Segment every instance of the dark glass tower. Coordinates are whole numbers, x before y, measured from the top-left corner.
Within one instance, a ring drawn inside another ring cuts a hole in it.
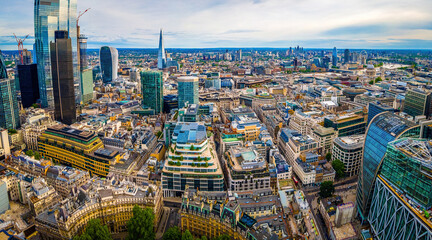
[[[118,60],[118,50],[112,47],[104,46],[100,48],[100,66],[102,75],[102,79],[104,83],[108,83],[117,78]]]
[[[76,115],[75,94],[73,72],[72,42],[68,35],[68,31],[55,31],[55,42],[50,42],[51,61],[53,85],[53,89],[55,105],[55,119],[69,125],[76,121]]]
[[[54,107],[53,84],[52,75],[50,47],[50,42],[54,42],[55,32],[57,30],[67,30],[72,41],[73,71],[75,81],[79,84],[79,73],[77,49],[77,31],[76,27],[77,9],[77,0],[34,0],[34,15],[35,43],[34,48],[36,59],[38,66],[38,75],[40,96],[41,102],[43,107]]]
[[[141,82],[142,94],[143,98],[142,103],[143,107],[149,107],[154,110],[155,110],[155,114],[161,113],[163,109],[163,79],[162,72],[154,71],[148,71],[144,72],[141,72]]]
[[[21,93],[21,98],[23,107],[26,108],[30,107],[32,104],[36,103],[39,98],[40,98],[39,91],[38,81],[37,64],[29,64],[27,65],[19,65],[17,66],[18,70],[19,84]]]

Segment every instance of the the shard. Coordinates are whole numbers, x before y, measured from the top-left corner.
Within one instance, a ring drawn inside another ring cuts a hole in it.
[[[157,65],[158,69],[162,69],[166,68],[166,55],[163,40],[163,31],[161,28],[160,33],[159,45],[158,54],[158,63]]]

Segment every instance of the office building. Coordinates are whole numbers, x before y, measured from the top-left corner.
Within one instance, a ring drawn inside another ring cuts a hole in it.
[[[332,57],[332,64],[333,66],[337,66],[338,60],[337,51],[336,47],[333,48]]]
[[[80,66],[80,70],[82,71],[88,68],[87,50],[87,39],[88,39],[85,35],[81,34],[79,36],[79,48]]]
[[[22,105],[25,109],[33,105],[32,104],[36,103],[39,98],[39,88],[38,81],[37,64],[30,64],[26,65],[17,65],[18,71],[19,84],[20,88]]]
[[[260,189],[270,188],[270,175],[265,158],[254,149],[250,147],[242,147],[234,146],[229,149],[225,154],[225,162],[227,175],[229,184],[228,189],[234,192],[248,191],[252,191]]]
[[[118,52],[116,48],[107,46],[104,46],[100,48],[99,56],[100,64],[100,68],[102,76],[102,80],[104,83],[108,83],[116,79],[117,79],[118,63]]]
[[[71,39],[71,43],[73,74],[74,82],[79,83],[79,74],[77,54],[77,31],[76,27],[77,9],[77,0],[43,0],[45,1],[36,0],[34,6],[34,21],[35,43],[34,47],[38,68],[38,75],[40,95],[41,102],[43,107],[50,107],[54,108],[54,99],[51,62],[50,43],[55,41],[55,36],[54,31],[59,30],[65,30],[68,32]]]
[[[0,79],[4,79],[8,78],[7,70],[6,68],[5,61],[3,57],[1,50],[0,53]]]
[[[345,49],[344,54],[344,63],[349,63],[350,61],[350,56],[351,58],[350,54],[350,50],[349,49]]]
[[[394,111],[393,107],[389,106],[386,104],[378,102],[370,102],[368,105],[368,120],[367,125],[369,125],[370,121],[377,115],[383,112],[394,112]]]
[[[186,103],[191,104],[199,104],[199,81],[198,77],[190,76],[181,76],[183,77],[178,77],[178,107],[180,108],[184,107]]]
[[[151,108],[155,114],[160,114],[163,110],[163,73],[159,71],[146,71],[140,73],[141,77],[142,104],[143,108]]]
[[[171,145],[168,152],[168,156],[163,167],[161,180],[164,197],[181,197],[187,186],[193,189],[197,189],[204,192],[220,192],[224,191],[224,176],[217,156],[212,138],[207,137],[206,127],[202,124],[198,123],[177,123],[171,136]]]
[[[413,117],[425,115],[428,119],[432,114],[432,93],[427,90],[424,90],[416,88],[417,89],[408,89],[406,93],[403,111],[409,115]]]
[[[53,92],[55,103],[55,108],[54,115],[56,120],[70,125],[76,121],[76,109],[73,70],[72,42],[68,35],[68,31],[55,31],[55,42],[51,42],[50,47],[53,88]]]
[[[178,99],[177,95],[167,95],[163,96],[163,102],[164,100],[163,109],[164,113],[169,113],[172,111],[170,110],[178,109]]]
[[[48,128],[38,139],[38,148],[41,155],[48,159],[50,159],[55,163],[88,171],[93,175],[96,175],[105,177],[109,172],[109,167],[115,163],[118,162],[121,156],[118,151],[112,151],[102,148],[104,147],[102,142],[95,132],[82,131],[61,125],[57,125]]]
[[[88,68],[89,69],[83,69],[81,72],[81,95],[82,103],[85,104],[89,103],[92,101],[93,97],[93,88],[94,84],[93,75],[92,69]]]
[[[165,50],[164,46],[163,35],[163,31],[161,28],[160,33],[159,43],[158,54],[158,61],[157,65],[158,69],[162,70],[162,69],[166,68],[167,59]]]
[[[7,129],[16,129],[20,127],[20,123],[18,103],[15,87],[15,79],[3,78],[5,79],[0,79],[0,127]]]
[[[378,173],[374,186],[368,220],[373,234],[379,239],[432,239],[432,222],[430,218],[432,202],[432,181],[429,174],[432,169],[431,161],[432,163],[431,141],[423,139],[402,138],[389,143],[387,149],[384,159],[382,161],[382,166]]]
[[[2,214],[6,212],[6,211],[10,209],[8,193],[7,185],[5,181],[0,180],[0,214]]]
[[[360,134],[364,134],[367,126],[367,115],[362,112],[353,112],[349,113],[335,115],[329,115],[324,118],[324,127],[331,127],[335,129],[338,133],[339,138],[340,137]]]
[[[345,176],[350,177],[358,175],[361,167],[361,163],[363,156],[364,135],[354,135],[352,136],[339,137],[334,140],[332,152],[332,161],[339,160],[343,162],[345,169]]]
[[[420,131],[420,126],[393,113],[389,112],[384,112],[374,117],[367,128],[363,152],[363,161],[362,168],[360,171],[357,192],[357,206],[361,219],[367,219],[370,207],[371,198],[375,184],[376,177],[383,158],[386,152],[387,144],[396,139],[403,137],[419,137]]]

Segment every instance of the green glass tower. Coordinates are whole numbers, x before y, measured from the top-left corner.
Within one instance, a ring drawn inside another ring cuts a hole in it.
[[[4,78],[0,80],[0,127],[7,129],[15,129],[19,128],[20,124],[19,119],[19,111],[16,93],[15,83],[15,79]]]
[[[84,104],[89,103],[93,98],[93,73],[92,69],[88,68],[81,71],[81,83],[82,103]]]
[[[181,108],[185,107],[186,102],[189,104],[199,104],[199,81],[198,77],[192,76],[183,76],[178,78],[178,107]]]
[[[156,71],[146,71],[141,73],[141,77],[142,99],[142,104],[143,108],[150,108],[154,110],[156,114],[161,113],[163,109],[163,77],[162,72]]]

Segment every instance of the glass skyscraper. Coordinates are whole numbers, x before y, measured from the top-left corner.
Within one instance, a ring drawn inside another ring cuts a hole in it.
[[[102,79],[104,83],[108,83],[117,78],[118,64],[118,52],[116,48],[107,46],[103,46],[100,50],[100,66],[102,75]]]
[[[373,232],[377,239],[389,240],[398,239],[410,239],[414,240],[423,239],[432,239],[432,222],[430,218],[432,202],[432,179],[430,174],[432,171],[432,142],[422,139],[402,138],[388,144],[388,147],[375,183],[368,217],[368,221]]]
[[[19,111],[16,92],[15,83],[15,79],[4,78],[0,80],[0,127],[7,129],[16,129],[20,127],[19,116]]]
[[[359,176],[357,196],[357,206],[362,219],[366,219],[369,211],[373,189],[378,171],[381,166],[382,160],[386,152],[387,146],[388,143],[400,137],[419,137],[420,131],[420,126],[401,117],[391,112],[383,112],[383,113],[376,115],[371,121],[366,132],[362,169]]]
[[[2,55],[2,53],[0,50],[0,79],[8,78],[7,71],[4,59]]]
[[[334,47],[332,55],[332,65],[335,66],[337,65],[338,61],[337,51],[336,47]]]
[[[93,73],[92,69],[88,68],[87,69],[83,69],[81,72],[81,85],[82,103],[84,104],[89,103],[93,98],[93,89],[94,85],[93,78]]]
[[[183,76],[178,78],[178,107],[181,108],[185,107],[186,101],[190,104],[198,104],[199,102],[199,81],[198,77],[190,76]]]
[[[162,72],[158,71],[146,71],[141,73],[141,77],[142,99],[142,105],[144,108],[148,107],[154,110],[156,115],[157,114],[161,113],[163,109],[163,76]]]
[[[54,42],[54,31],[59,30],[64,30],[68,31],[72,42],[73,69],[74,81],[79,83],[79,74],[77,54],[77,32],[76,28],[77,8],[77,0],[35,0],[34,9],[34,17],[35,39],[34,49],[38,66],[38,75],[40,96],[41,102],[43,107],[54,107],[54,101],[51,70],[50,47],[50,42]]]
[[[164,46],[163,37],[163,32],[161,28],[160,33],[159,43],[158,56],[158,61],[157,65],[158,69],[162,69],[166,68],[167,59],[166,58],[166,54]]]

